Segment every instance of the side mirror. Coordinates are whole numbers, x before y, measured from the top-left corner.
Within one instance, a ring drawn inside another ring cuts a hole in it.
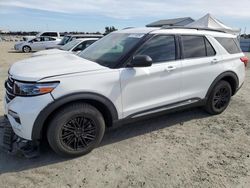
[[[133,58],[130,64],[129,63],[129,67],[150,67],[152,64],[152,58],[150,56],[146,55],[138,55],[134,57]]]

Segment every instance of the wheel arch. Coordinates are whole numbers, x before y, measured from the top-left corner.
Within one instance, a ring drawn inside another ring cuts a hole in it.
[[[68,105],[69,104],[77,102],[84,102],[94,106],[95,107],[101,112],[104,117],[105,122],[106,126],[110,127],[112,126],[114,121],[118,120],[118,114],[115,106],[109,99],[102,95],[94,93],[87,92],[85,93],[77,93],[64,96],[58,99],[57,99],[48,105],[40,112],[35,121],[33,126],[32,133],[32,140],[38,140],[42,138],[46,131],[48,127],[48,124],[51,119],[55,113],[56,113],[62,108]]]
[[[230,85],[232,89],[232,96],[236,93],[237,89],[239,86],[239,80],[237,74],[231,71],[226,71],[228,72],[224,72],[218,76],[216,78],[212,83],[209,88],[206,95],[206,99],[208,99],[209,96],[215,86],[219,81],[224,80],[228,82],[229,82]]]

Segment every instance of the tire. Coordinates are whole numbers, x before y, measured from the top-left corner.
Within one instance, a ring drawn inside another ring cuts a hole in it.
[[[215,86],[209,96],[205,107],[205,110],[209,113],[213,115],[219,114],[223,112],[226,109],[230,102],[232,94],[232,89],[230,85],[227,81],[221,80]]]
[[[50,121],[49,126],[47,132],[47,137],[49,144],[54,151],[58,154],[64,157],[75,157],[83,155],[88,153],[98,146],[102,139],[105,131],[105,122],[103,117],[101,113],[94,107],[88,104],[82,103],[74,103],[65,107],[61,110],[57,112],[53,119]]]
[[[23,46],[22,50],[24,53],[28,53],[31,52],[31,47],[30,47],[26,45],[27,46]]]

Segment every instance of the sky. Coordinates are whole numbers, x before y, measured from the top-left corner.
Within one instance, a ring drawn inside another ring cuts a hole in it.
[[[208,13],[211,14],[225,24],[234,28],[241,28],[243,34],[246,27],[246,32],[250,34],[250,12],[249,10],[250,0],[243,0],[239,1],[231,0],[224,1],[214,0],[71,0],[73,1],[65,0],[0,0],[0,29],[4,29],[14,31],[43,31],[47,30],[64,32],[62,31],[103,32],[106,26],[114,26],[119,29],[130,27],[141,27],[147,24],[160,19],[166,19],[182,17],[191,17],[195,19],[198,19]]]

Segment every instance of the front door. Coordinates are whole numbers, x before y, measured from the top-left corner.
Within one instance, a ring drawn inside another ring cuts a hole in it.
[[[179,60],[176,60],[177,56],[175,36],[173,35],[157,35],[147,41],[134,55],[147,55],[151,57],[153,61],[152,67],[134,68],[124,68],[120,70],[121,84],[122,96],[123,110],[123,114],[124,118],[130,116],[137,117],[149,113],[159,111],[168,105],[178,102],[180,93],[180,82],[181,76],[180,72],[181,64]]]

